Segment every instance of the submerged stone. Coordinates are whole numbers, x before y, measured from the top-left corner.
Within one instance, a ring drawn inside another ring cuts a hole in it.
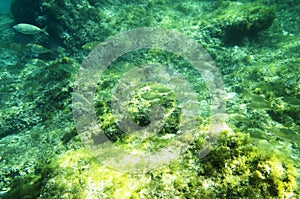
[[[241,3],[225,1],[216,3],[216,8],[208,17],[210,24],[210,30],[214,36],[221,38],[224,42],[228,44],[237,43],[241,42],[244,37],[252,37],[256,35],[261,31],[266,29],[270,27],[274,20],[275,16],[275,12],[274,7],[266,6],[262,4],[258,3]]]

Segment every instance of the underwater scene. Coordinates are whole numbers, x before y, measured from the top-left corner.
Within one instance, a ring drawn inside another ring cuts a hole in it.
[[[300,0],[251,0],[231,1],[191,0],[187,1],[173,0],[116,0],[112,1],[88,0],[0,0],[0,199],[11,199],[51,198],[58,199],[261,199],[300,199]]]

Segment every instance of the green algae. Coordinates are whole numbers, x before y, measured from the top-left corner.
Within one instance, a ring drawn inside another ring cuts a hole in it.
[[[249,135],[242,133],[238,133],[222,132],[216,146],[207,157],[197,159],[197,152],[203,140],[201,136],[193,141],[190,149],[185,152],[182,157],[169,165],[159,170],[150,172],[143,174],[132,174],[120,172],[103,165],[91,156],[88,150],[84,149],[73,150],[63,154],[52,160],[50,164],[39,163],[40,175],[29,175],[25,178],[16,178],[13,183],[16,189],[3,197],[5,198],[22,197],[36,197],[40,194],[49,197],[61,196],[63,198],[87,198],[91,197],[110,198],[150,198],[173,197],[175,196],[189,198],[195,197],[206,198],[245,198],[262,197],[266,198],[289,197],[293,197],[296,185],[294,174],[293,162],[288,159],[278,152],[269,153],[268,149],[251,145]],[[156,145],[158,144],[155,140],[152,144]]]
[[[222,133],[218,144],[211,154],[203,159],[197,157],[203,138],[199,136],[192,137],[191,147],[182,158],[164,169],[137,176],[121,173],[105,167],[93,159],[83,147],[74,131],[57,124],[71,124],[70,113],[72,82],[71,78],[76,72],[80,64],[63,52],[61,57],[42,65],[29,63],[27,59],[21,60],[15,65],[11,65],[17,70],[1,71],[1,93],[8,93],[22,101],[17,104],[1,98],[6,107],[1,109],[1,137],[8,138],[1,140],[1,162],[2,168],[1,179],[5,179],[0,186],[14,188],[7,193],[7,198],[37,197],[44,198],[92,198],[241,198],[282,198],[297,197],[299,191],[296,187],[295,177],[297,173],[293,167],[299,167],[299,163],[290,161],[292,156],[299,156],[298,136],[300,119],[298,106],[299,88],[299,79],[294,75],[299,73],[299,35],[290,35],[297,32],[297,25],[293,25],[293,30],[285,34],[281,28],[276,30],[274,25],[270,30],[258,35],[262,30],[267,29],[272,22],[286,27],[289,17],[277,18],[273,22],[274,8],[255,3],[221,2],[212,5],[199,2],[176,2],[170,6],[168,1],[147,2],[147,7],[137,6],[132,2],[124,10],[115,4],[107,5],[93,1],[72,1],[68,2],[40,1],[44,10],[39,16],[41,26],[48,24],[51,31],[68,49],[76,49],[88,41],[101,40],[107,36],[134,27],[151,25],[172,28],[180,30],[196,39],[211,52],[224,76],[227,88],[242,94],[239,98],[231,100],[229,108],[231,113],[238,112],[242,115],[230,115],[235,125],[235,132],[241,131],[250,133],[250,138],[244,133]],[[162,134],[143,140],[132,137],[123,137],[124,132],[118,130],[110,110],[110,90],[126,70],[132,66],[116,63],[123,72],[107,71],[104,83],[99,85],[96,105],[97,115],[104,129],[114,142],[120,141],[124,148],[129,148],[156,151],[169,143],[163,136],[175,132],[180,119],[179,112],[169,119],[167,128]],[[136,98],[147,94],[152,95],[132,107],[132,115],[138,116],[135,121],[140,124],[147,124],[147,106],[152,99],[163,101],[170,98],[173,105],[175,100],[168,94],[168,89],[154,85],[149,92],[137,94]],[[35,21],[35,15],[32,9],[38,7],[35,3],[33,7],[19,6],[26,9],[15,16],[16,21],[26,19]],[[5,43],[4,49],[22,51],[25,45],[17,43],[9,45]],[[5,149],[18,142],[28,146],[12,148],[9,154]],[[41,142],[25,142],[26,130],[30,130],[30,138]],[[227,44],[240,45],[230,49],[220,45],[218,38]],[[190,78],[196,88],[204,87],[200,80]],[[72,20],[79,12],[81,16],[77,24],[72,24]],[[21,163],[20,159],[30,162],[22,167],[14,166]],[[37,168],[36,173],[31,172],[26,165]],[[154,62],[161,60],[159,56],[149,58]],[[198,89],[204,95],[200,99],[208,98],[206,92]],[[37,126],[32,129],[38,123],[43,122],[46,127]],[[48,161],[38,161],[42,156],[46,157]],[[253,36],[257,39],[250,41],[245,38]],[[59,151],[62,155],[57,156],[53,151]],[[28,1],[15,1],[24,5]],[[275,149],[283,146],[279,143],[283,143],[288,147]],[[54,22],[46,20],[48,15],[50,20],[54,18]],[[24,155],[22,151],[33,151]],[[81,57],[81,52],[73,57]],[[142,109],[137,109],[137,105],[142,105]],[[16,80],[26,79],[25,83]],[[62,148],[61,141],[67,146]],[[99,4],[99,8],[90,7]],[[42,155],[36,158],[34,153]],[[86,18],[93,20],[86,23]],[[184,74],[185,67],[180,67]],[[10,140],[8,135],[16,138]],[[293,146],[288,145],[292,139]],[[20,135],[20,139],[12,134]],[[233,36],[238,36],[236,42]],[[137,145],[131,146],[132,141]],[[46,149],[39,145],[46,145]],[[23,57],[20,52],[19,59]],[[52,131],[49,127],[57,129]],[[20,158],[14,157],[16,153]]]
[[[65,198],[76,196],[83,198],[91,197],[112,198],[150,198],[171,197],[175,196],[188,198],[197,197],[206,198],[210,197],[219,198],[245,198],[262,197],[266,198],[287,197],[292,197],[296,187],[293,165],[291,161],[276,153],[269,153],[267,150],[251,145],[249,136],[241,133],[232,134],[228,132],[223,132],[220,137],[216,146],[209,155],[201,159],[197,159],[197,150],[201,145],[201,138],[194,141],[191,148],[179,159],[162,169],[144,174],[137,174],[133,175],[119,172],[99,164],[89,153],[89,151],[82,149],[68,152],[62,155],[48,166],[48,170],[51,174],[45,181],[41,191],[51,197],[59,195]]]
[[[125,5],[119,2],[112,4],[105,2],[98,2],[91,5],[89,1],[69,2],[58,2],[46,0],[41,1],[38,5],[44,9],[32,10],[38,7],[27,8],[26,11],[19,12],[16,8],[25,6],[26,2],[18,0],[13,1],[13,16],[17,24],[25,21],[21,20],[25,18],[31,23],[40,25],[42,27],[48,25],[49,32],[62,42],[67,49],[72,50],[76,50],[69,47],[72,46],[79,50],[86,44],[91,41],[102,41],[107,37],[115,34],[120,31],[141,27],[160,27],[186,31],[193,35],[198,35],[193,33],[195,31],[209,39],[206,34],[211,36],[220,38],[226,43],[241,43],[244,37],[253,36],[265,29],[269,28],[273,21],[275,16],[274,7],[266,6],[262,3],[236,2],[227,1],[221,2],[199,2],[195,1],[187,2],[157,1],[154,2],[140,1],[138,6],[133,2],[129,2]],[[91,43],[83,47],[91,50],[95,44]],[[35,11],[39,15],[42,20],[37,21],[35,17]]]
[[[228,44],[236,44],[241,42],[244,37],[253,37],[259,32],[270,27],[274,21],[275,15],[275,8],[257,3],[245,3],[225,1],[221,2],[215,3],[215,8],[211,13],[206,16],[208,20],[212,19],[210,23],[212,23],[212,32],[214,32],[215,36],[222,38],[223,41]]]

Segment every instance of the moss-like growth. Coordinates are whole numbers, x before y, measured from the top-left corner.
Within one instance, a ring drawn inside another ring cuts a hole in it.
[[[156,171],[154,170],[146,173],[134,174],[122,173],[106,167],[97,162],[89,153],[89,151],[82,149],[68,152],[50,164],[51,173],[45,184],[39,191],[49,197],[55,197],[59,195],[63,198],[87,198],[91,197],[110,198],[171,198],[173,197],[186,198],[286,198],[296,196],[297,192],[295,178],[296,174],[292,162],[287,159],[284,154],[263,150],[258,146],[253,146],[248,135],[240,133],[233,134],[226,131],[220,134],[220,138],[214,149],[205,158],[198,159],[198,150],[203,140],[202,138],[197,138],[191,145],[190,149],[185,152],[180,158],[169,165]],[[151,143],[155,145],[158,143]]]
[[[126,198],[136,195],[134,193],[138,189],[139,185],[130,175],[118,172],[108,168],[102,165],[93,158],[87,150],[81,149],[82,150],[71,151],[65,154],[51,164],[50,169],[52,170],[50,179],[46,183],[41,191],[48,197],[55,197],[59,196],[63,198]]]
[[[92,157],[74,138],[77,134],[71,124],[70,97],[73,79],[79,65],[75,59],[69,59],[63,51],[56,60],[48,61],[35,60],[34,64],[29,62],[24,43],[19,44],[13,39],[6,41],[9,45],[1,45],[6,50],[1,50],[1,64],[11,55],[18,57],[18,63],[1,66],[1,104],[5,104],[0,113],[0,137],[11,136],[1,139],[0,161],[1,167],[0,197],[13,198],[197,198],[295,198],[300,194],[296,184],[297,173],[294,168],[299,168],[299,78],[294,75],[299,73],[299,28],[298,17],[297,3],[286,3],[285,9],[295,5],[294,10],[276,10],[278,18],[274,21],[274,7],[268,7],[259,3],[235,2],[230,1],[222,2],[199,1],[179,2],[159,0],[151,1],[126,1],[103,2],[92,0],[55,1],[51,0],[30,1],[14,0],[12,10],[15,23],[26,22],[43,27],[47,25],[50,36],[42,38],[36,37],[36,41],[56,42],[75,53],[84,44],[91,41],[85,50],[73,56],[79,58],[93,48],[93,44],[119,32],[138,27],[152,26],[179,30],[195,39],[212,53],[223,75],[227,89],[237,93],[235,99],[230,99],[228,108],[232,120],[230,120],[234,132],[250,132],[251,138],[245,133],[222,132],[218,142],[207,156],[199,159],[200,149],[204,140],[206,126],[202,125],[188,138],[189,144],[180,158],[166,167],[140,174],[122,173],[104,166]],[[111,112],[111,91],[123,74],[134,66],[150,63],[162,63],[181,73],[192,85],[203,108],[204,123],[209,114],[207,101],[209,94],[202,79],[197,76],[197,71],[192,71],[190,66],[177,56],[153,51],[149,52],[144,51],[129,53],[116,61],[117,68],[105,70],[96,92],[96,109],[98,118],[102,128],[110,139],[121,150],[146,152],[150,154],[158,151],[169,145],[178,130],[181,114],[174,95],[161,85],[154,84],[144,85],[148,90],[139,89],[131,99],[129,109],[130,115],[136,124],[146,126],[151,122],[148,116],[151,106],[156,103],[160,103],[171,112],[163,129],[157,134],[142,139],[121,131],[116,124],[114,116]],[[259,36],[265,41],[243,39],[254,37],[271,26],[271,32]],[[26,42],[30,40],[31,36],[18,35],[19,41]],[[35,161],[42,156],[51,159],[51,163]],[[244,42],[245,46],[226,47],[222,44],[240,44]],[[8,34],[11,24],[4,27],[1,35]],[[18,54],[5,54],[9,46],[10,50],[22,52]],[[28,167],[22,166],[18,167],[20,160],[28,161]],[[131,60],[135,58],[131,65],[122,63]],[[108,151],[110,155],[116,155],[117,151]],[[41,55],[41,59],[50,59]],[[31,171],[35,164],[37,169]]]
[[[37,175],[28,175],[24,177],[17,177],[12,181],[12,185],[11,186],[12,190],[6,194],[4,194],[2,198],[4,199],[19,198],[36,198],[39,196],[42,185],[42,183],[41,176]]]
[[[229,1],[212,3],[205,3],[194,1],[186,3],[169,1],[139,1],[139,6],[136,6],[137,3],[131,2],[127,2],[125,7],[123,1],[117,1],[112,4],[105,2],[86,1],[76,0],[64,2],[45,0],[34,2],[35,7],[23,10],[18,12],[20,5],[24,5],[23,1],[15,0],[13,3],[13,14],[18,24],[21,18],[28,18],[28,21],[43,27],[47,25],[50,36],[62,43],[68,49],[74,51],[80,50],[82,45],[88,42],[98,41],[102,41],[107,37],[115,34],[121,31],[142,27],[158,27],[181,30],[190,31],[192,35],[196,32],[206,35],[207,39],[211,36],[220,38],[226,43],[240,43],[244,37],[254,36],[261,31],[270,27],[275,17],[275,12],[273,7],[268,7],[258,3],[242,3]]]
[[[206,17],[213,20],[208,22],[214,24],[209,26],[214,27],[210,30],[215,33],[215,36],[220,37],[225,43],[229,44],[233,44],[240,43],[244,37],[251,37],[256,36],[259,32],[268,28],[272,25],[275,17],[275,8],[256,3],[247,3],[231,2],[227,1],[215,3],[215,10]]]
[[[277,152],[272,154],[268,151],[262,150],[262,148],[251,145],[249,136],[241,133],[233,134],[224,131],[220,136],[219,140],[215,148],[207,156],[202,159],[195,158],[200,142],[194,142],[192,149],[184,155],[182,159],[170,165],[170,168],[154,174],[151,183],[147,184],[146,194],[153,198],[168,197],[176,196],[180,197],[191,198],[195,197],[198,198],[286,198],[298,195],[296,188],[295,176],[296,174],[293,166],[293,162],[289,161],[284,155]]]

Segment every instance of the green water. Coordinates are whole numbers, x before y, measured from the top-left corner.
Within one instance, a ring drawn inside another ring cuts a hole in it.
[[[189,1],[164,0],[144,1],[96,1],[90,0],[66,1],[32,0],[28,1],[14,0],[10,12],[10,2],[0,0],[0,198],[210,198],[299,198],[300,118],[300,5],[298,1]],[[21,23],[27,24],[21,31],[14,26]]]
[[[0,3],[0,12],[9,12],[10,8],[11,1],[9,0],[1,0]]]

